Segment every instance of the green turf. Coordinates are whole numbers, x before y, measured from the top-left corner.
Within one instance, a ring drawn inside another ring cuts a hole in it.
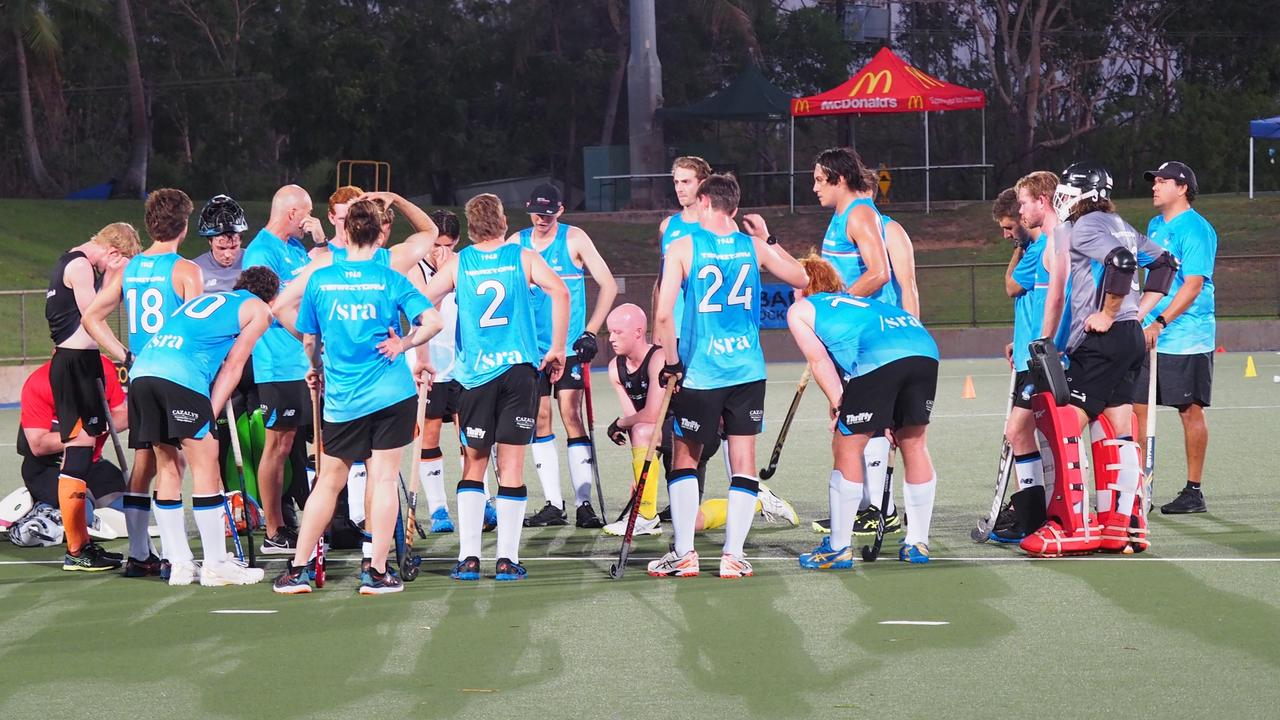
[[[171,589],[157,581],[65,574],[53,564],[60,552],[0,545],[0,712],[6,717],[56,714],[101,717],[346,717],[371,712],[433,717],[700,717],[973,718],[1037,716],[1273,717],[1280,653],[1274,638],[1280,623],[1280,526],[1274,513],[1274,474],[1280,455],[1270,435],[1280,408],[1280,356],[1255,354],[1260,378],[1243,379],[1244,355],[1217,355],[1206,492],[1211,514],[1152,520],[1152,551],[1139,557],[1028,562],[1010,547],[972,544],[967,533],[990,500],[1007,377],[997,361],[944,361],[930,442],[940,480],[931,540],[936,562],[920,568],[885,559],[840,574],[802,571],[793,556],[817,543],[807,521],[825,515],[828,444],[820,392],[811,385],[772,486],[797,506],[805,526],[791,530],[757,524],[747,542],[758,576],[740,581],[650,579],[637,561],[621,582],[605,577],[618,541],[571,528],[526,530],[523,552],[531,576],[518,584],[450,582],[445,575],[456,537],[432,536],[423,575],[398,596],[357,597],[348,553],[336,553],[329,586],[306,597],[276,597],[266,587]],[[1184,478],[1180,431],[1175,413],[1161,410],[1157,495],[1167,501]],[[766,458],[801,367],[774,364],[768,394],[769,426],[756,455]],[[625,486],[626,451],[605,445],[600,450],[608,501],[615,513]],[[722,532],[698,538],[705,571],[713,574]],[[649,559],[663,551],[670,536],[638,539],[636,556]],[[0,491],[16,486],[17,463],[6,443]],[[617,413],[613,394],[597,391],[601,425]],[[724,493],[723,465],[715,460],[709,478],[710,496]],[[17,412],[0,412],[0,438],[13,438]],[[273,615],[213,615],[219,608],[276,610]],[[978,399],[960,400],[964,376],[973,375]],[[880,625],[891,620],[946,621],[937,627]],[[530,468],[530,510],[543,500]]]

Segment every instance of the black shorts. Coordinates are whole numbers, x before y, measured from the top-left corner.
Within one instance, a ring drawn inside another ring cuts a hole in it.
[[[837,428],[842,435],[863,434],[874,434],[884,430],[929,424],[936,394],[938,361],[923,356],[914,356],[893,361],[866,374],[848,380],[843,389]]]
[[[1135,320],[1116,322],[1105,334],[1087,333],[1080,345],[1068,354],[1067,380],[1070,392],[1069,404],[1082,408],[1090,418],[1095,418],[1107,408],[1129,404],[1146,397],[1146,388],[1138,386],[1137,379],[1145,353],[1145,342],[1140,324]]]
[[[59,420],[59,434],[64,443],[84,432],[95,437],[107,431],[107,417],[105,413],[104,378],[100,352],[96,349],[76,349],[56,348],[51,360],[49,377],[53,398],[55,415]]]
[[[460,395],[462,391],[460,384],[452,380],[441,382],[433,383],[426,400],[425,419],[439,419],[445,422],[453,422],[453,416],[458,412]]]
[[[45,503],[54,507],[59,507],[58,483],[61,471],[59,465],[50,465],[40,459],[32,458],[24,458],[21,468],[21,473],[24,484],[35,501]],[[91,465],[85,481],[89,492],[93,495],[98,506],[107,504],[126,490],[125,480],[120,469],[108,460],[98,460]]]
[[[138,441],[154,444],[161,443],[177,446],[184,439],[202,439],[211,430],[216,419],[210,399],[190,389],[164,379],[153,377],[141,377],[132,379],[128,405],[130,436]]]
[[[1016,372],[1012,397],[1013,406],[1019,408],[1030,410],[1032,408],[1030,396],[1034,394],[1034,389],[1024,397],[1023,392],[1026,387],[1034,384],[1029,370],[1025,370]]]
[[[312,425],[312,407],[309,387],[304,380],[260,383],[257,387],[258,401],[263,414],[264,424],[267,429],[280,430],[288,430]]]
[[[1157,404],[1181,409],[1193,404],[1203,407],[1210,407],[1214,361],[1212,352],[1185,355],[1158,353],[1157,392],[1156,396]],[[1136,383],[1139,393],[1134,402],[1145,403],[1148,397],[1149,375],[1149,353],[1144,358]]]
[[[672,397],[671,404],[675,436],[706,447],[716,440],[722,422],[725,436],[739,436],[758,435],[763,431],[764,417],[765,381],[761,380],[727,387],[703,390],[683,388]]]
[[[549,375],[539,372],[537,381],[539,398],[553,395],[553,388],[557,396],[560,390],[581,390],[585,388],[582,372],[582,366],[576,356],[567,356],[565,363],[565,368],[559,380],[552,385]]]
[[[350,462],[368,460],[373,450],[392,450],[402,448],[412,443],[415,429],[416,397],[411,397],[369,414],[349,421],[339,422],[322,421],[323,454]]]
[[[494,443],[513,445],[527,445],[532,442],[538,405],[537,372],[531,365],[515,365],[487,383],[470,389],[462,388],[459,401],[459,428],[460,440],[463,445],[481,452],[487,452]]]

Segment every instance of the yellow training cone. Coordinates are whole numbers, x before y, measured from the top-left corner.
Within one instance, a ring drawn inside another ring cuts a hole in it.
[[[1244,375],[1245,378],[1252,378],[1257,377],[1257,373],[1253,357],[1251,355],[1247,357]]]
[[[963,399],[976,399],[976,395],[972,375],[966,375],[961,397]]]

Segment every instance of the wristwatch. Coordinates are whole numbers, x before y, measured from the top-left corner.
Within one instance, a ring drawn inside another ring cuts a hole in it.
[[[766,242],[769,245],[777,245],[779,242],[778,238],[772,234],[767,237]]]
[[[1168,328],[1168,323],[1166,319],[1165,319],[1163,315],[1159,315],[1155,318],[1155,322],[1157,322],[1164,328]]]

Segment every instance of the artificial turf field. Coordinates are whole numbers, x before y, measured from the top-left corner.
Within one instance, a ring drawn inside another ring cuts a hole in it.
[[[897,563],[892,534],[880,561],[843,572],[804,571],[793,558],[819,542],[808,521],[825,515],[830,454],[824,402],[816,385],[809,388],[771,487],[794,503],[803,521],[798,529],[756,523],[746,546],[757,576],[735,582],[714,578],[722,532],[699,536],[704,576],[681,580],[648,578],[641,563],[664,552],[670,536],[639,538],[627,577],[613,582],[606,573],[619,541],[571,528],[525,529],[522,554],[530,575],[521,583],[455,583],[446,574],[457,547],[452,534],[426,540],[423,575],[398,595],[368,598],[355,594],[354,557],[333,556],[328,586],[306,597],[277,597],[267,587],[171,588],[158,581],[60,572],[61,550],[0,547],[0,716],[111,717],[564,717],[750,717],[919,718],[1106,717],[1276,717],[1280,701],[1280,537],[1275,484],[1280,444],[1274,434],[1280,414],[1280,356],[1255,353],[1259,378],[1244,379],[1244,354],[1218,354],[1205,485],[1210,514],[1152,518],[1152,549],[1142,556],[1028,561],[1013,547],[974,544],[967,533],[990,502],[1008,377],[999,360],[944,361],[929,442],[940,477],[927,567]],[[596,375],[601,467],[609,509],[616,513],[625,493],[628,455],[604,441],[603,426],[616,415],[616,398]],[[1174,412],[1159,413],[1157,504],[1167,501],[1185,480],[1181,428]],[[756,455],[766,460],[803,366],[771,365],[766,428]],[[19,483],[13,444],[18,412],[0,412],[0,492]],[[708,496],[722,495],[727,485],[719,459],[708,472]],[[542,504],[539,486],[529,467],[530,512]],[[977,400],[960,400],[964,376],[973,375]],[[270,614],[219,614],[225,610],[256,610]],[[946,624],[900,626],[895,620]],[[283,565],[268,563],[268,580]]]

